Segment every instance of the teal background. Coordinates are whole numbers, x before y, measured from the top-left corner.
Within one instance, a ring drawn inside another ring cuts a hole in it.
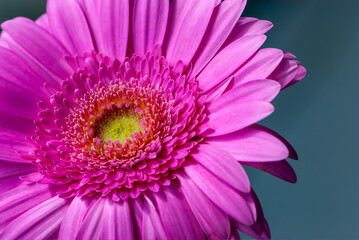
[[[298,176],[298,183],[293,185],[256,170],[248,169],[251,181],[261,201],[272,232],[273,239],[359,239],[359,184],[358,180],[359,166],[359,133],[358,129],[359,115],[358,107],[359,79],[358,75],[359,65],[359,1],[355,0],[249,0],[244,15],[268,20],[274,23],[274,28],[269,32],[265,47],[275,47],[294,53],[308,70],[308,76],[300,83],[282,92],[274,102],[277,111],[262,123],[280,133],[290,141],[298,151],[300,159],[298,162],[290,161]],[[26,16],[34,19],[45,11],[45,0],[0,0],[0,22],[18,16]]]

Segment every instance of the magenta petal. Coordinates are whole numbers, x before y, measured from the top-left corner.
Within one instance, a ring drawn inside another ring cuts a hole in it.
[[[192,62],[194,65],[192,73],[192,76],[196,76],[217,52],[220,48],[231,32],[233,28],[237,22],[244,9],[246,1],[244,0],[226,0],[220,4],[215,8],[213,13],[209,24],[205,34],[200,45]]]
[[[21,118],[11,115],[8,114],[0,111],[0,127],[8,129],[25,134],[29,136],[34,133],[35,125],[34,125],[32,120]]]
[[[265,131],[260,130],[253,127],[249,127],[233,133],[225,135],[206,139],[211,145],[219,147],[225,151],[229,153],[235,158],[240,161],[245,162],[256,162],[279,161],[284,159],[288,157],[289,153],[287,146],[279,139],[275,136]]]
[[[35,21],[36,24],[45,29],[49,32],[51,33],[52,31],[50,26],[48,17],[46,13],[42,15]]]
[[[156,45],[162,45],[164,38],[166,30],[169,8],[169,0],[137,0],[134,5],[133,28],[133,37],[134,47],[135,53],[143,57],[148,51],[152,51]]]
[[[47,3],[47,12],[49,20],[53,33],[67,48],[73,55],[82,55],[86,52],[91,52],[94,48],[92,38],[86,18],[82,10],[77,1],[71,0],[49,0]]]
[[[154,202],[152,201],[147,197],[145,197],[143,208],[142,230],[142,239],[147,239],[145,238],[152,239],[148,236],[155,234],[157,239],[168,239],[165,228],[164,228],[160,217],[155,206]]]
[[[0,161],[0,180],[5,179],[11,177],[17,176],[19,177],[25,174],[28,174],[37,171],[37,167],[31,164],[27,164],[10,162]]]
[[[246,192],[250,192],[250,185],[248,177],[245,171],[239,163],[230,155],[224,151],[219,148],[211,146],[210,144],[199,144],[196,149],[190,153],[191,157],[202,165],[224,182],[228,183],[231,186],[239,191]]]
[[[155,194],[158,210],[162,220],[163,225],[166,230],[169,239],[177,240],[190,239],[203,239],[205,238],[202,231],[200,226],[183,196],[180,192],[178,184],[172,184],[168,187],[164,187],[159,192]]]
[[[190,179],[200,188],[205,195],[210,199],[221,209],[226,213],[238,221],[246,225],[250,225],[254,222],[255,218],[249,205],[245,198],[237,191],[231,187],[220,180],[215,176],[199,164],[189,160],[187,165],[183,167],[184,171],[188,175],[185,179],[186,182]]]
[[[58,240],[65,240],[70,239],[77,235],[78,232],[83,221],[84,217],[88,210],[90,204],[90,200],[88,199],[84,199],[77,197],[75,197],[70,204],[64,217],[60,228]]]
[[[231,43],[242,37],[246,36],[255,35],[260,35],[264,34],[274,26],[271,22],[264,20],[260,20],[253,18],[245,17],[241,17],[240,19],[233,29],[233,30],[229,36],[224,44],[224,46],[226,46]]]
[[[102,219],[101,223],[102,227],[101,233],[102,239],[130,240],[134,239],[133,223],[132,222],[131,211],[128,200],[124,200],[119,202],[115,202],[110,199],[107,199],[104,206],[102,215]]]
[[[269,103],[262,101],[251,101],[245,102],[237,101],[231,103],[224,108],[219,109],[215,108],[213,109],[209,105],[208,109],[210,113],[208,117],[208,124],[209,130],[202,135],[209,137],[218,136],[234,132],[238,130],[242,129],[259,121],[271,114],[274,110],[273,106]]]
[[[99,46],[99,50],[104,52],[108,56],[116,58],[122,61],[126,55],[128,39],[129,31],[129,23],[130,19],[129,0],[108,0],[106,1],[99,1],[98,5],[99,13],[99,20],[101,24],[100,28],[102,33],[102,42]]]
[[[194,1],[182,0],[174,0],[170,6],[168,23],[164,47],[166,57],[169,63],[173,66],[180,60],[186,65],[188,65],[198,48],[209,23],[216,1],[214,0],[198,0]]]
[[[283,161],[269,162],[243,162],[243,164],[263,171],[268,173],[290,183],[296,183],[297,181],[297,177],[294,170],[286,160],[281,160]]]
[[[67,200],[56,196],[44,202],[29,210],[20,216],[10,223],[2,233],[2,239],[45,239],[52,235],[58,229],[60,225],[67,208]]]
[[[50,198],[51,198],[52,194],[49,190],[49,186],[41,184],[33,184],[29,185],[23,185],[1,194],[0,197],[0,231],[5,224],[26,211],[31,208],[41,203]]]
[[[104,198],[99,198],[96,202],[87,213],[76,236],[76,240],[84,239],[82,240],[91,239],[99,239],[101,235],[102,219],[102,214],[106,199]]]
[[[180,182],[182,189],[184,195],[188,203],[206,235],[210,239],[228,239],[230,232],[230,224],[229,220],[228,215],[223,212],[191,181],[191,179],[187,178],[183,172],[180,172],[177,176]]]
[[[259,50],[249,59],[247,63],[240,68],[234,75],[233,86],[237,86],[246,82],[258,79],[266,79],[276,68],[279,64],[283,58],[283,51],[276,49],[266,48]]]
[[[69,55],[68,51],[64,48],[62,44],[47,31],[30,20],[25,18],[18,18],[5,22],[1,26],[8,35],[6,40],[11,48],[17,55],[21,57],[28,66],[45,81],[51,83],[55,86],[57,86],[61,80],[66,79],[71,74],[72,70],[64,59],[64,56]]]
[[[218,53],[208,64],[198,76],[197,78],[200,89],[201,89],[205,92],[209,90],[221,82],[232,74],[238,68],[249,58],[253,55],[264,42],[266,38],[263,34],[258,36],[250,36],[241,38],[229,45]]]
[[[281,63],[279,65],[268,78],[271,79],[278,81],[281,85],[283,89],[287,87],[295,77],[297,75],[299,67],[299,63],[295,60],[283,59]]]

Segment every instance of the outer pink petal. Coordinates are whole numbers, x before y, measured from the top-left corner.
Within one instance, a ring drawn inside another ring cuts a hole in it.
[[[271,22],[264,20],[260,20],[253,18],[246,17],[242,17],[238,22],[233,29],[233,30],[227,39],[223,46],[226,46],[231,43],[242,37],[246,36],[255,35],[260,35],[264,34],[274,26]]]
[[[249,225],[254,223],[255,218],[249,205],[245,198],[238,192],[234,189],[228,185],[224,183],[199,164],[193,161],[189,161],[183,168],[185,172],[188,176],[185,180],[187,181],[189,177],[202,191],[206,196],[210,199],[221,209],[226,213],[238,221],[244,224]]]
[[[33,145],[29,143],[25,138],[29,136],[18,132],[3,128],[0,128],[0,161],[2,160],[21,163],[30,163],[30,161],[22,158],[20,154],[28,154],[29,151],[33,150]],[[0,173],[0,177],[1,179],[1,175]]]
[[[263,101],[270,102],[276,97],[280,90],[280,85],[275,81],[264,79],[266,80],[257,80],[243,84],[232,89],[226,92],[215,100],[209,104],[209,108],[213,111],[217,111],[224,108],[228,106],[232,103],[236,101],[240,102],[255,101]]]
[[[99,44],[99,50],[103,52],[111,57],[115,57],[121,60],[125,58],[127,49],[129,30],[130,15],[129,0],[108,0],[106,1],[99,1],[98,5],[99,9],[99,20],[101,24],[102,40],[102,44]]]
[[[49,32],[50,32],[51,34],[52,30],[50,26],[47,14],[46,13],[42,15],[34,22],[37,24],[41,27],[45,29]]]
[[[148,236],[153,236],[154,233],[155,235],[156,236],[152,238],[154,239],[168,239],[167,234],[163,225],[160,217],[155,206],[155,203],[146,196],[144,200],[143,209],[142,230],[142,239],[152,239]]]
[[[76,239],[99,239],[101,235],[102,219],[102,214],[106,199],[104,198],[99,198],[96,202],[91,208],[86,215],[76,236]],[[75,238],[75,236],[72,237]]]
[[[102,215],[102,219],[101,223],[102,227],[101,233],[102,239],[130,240],[134,239],[134,231],[131,214],[131,211],[128,200],[123,200],[119,202],[115,202],[111,199],[107,199],[105,203]]]
[[[0,127],[3,128],[8,129],[25,134],[29,136],[33,134],[35,129],[35,126],[32,120],[17,117],[0,111]]]
[[[74,238],[77,234],[83,221],[84,217],[88,210],[90,204],[90,200],[88,199],[84,199],[77,197],[75,197],[72,201],[63,219],[60,229],[59,235],[59,239],[65,240],[69,239]]]
[[[226,0],[220,4],[215,8],[213,13],[209,24],[205,34],[193,60],[192,61],[194,64],[192,75],[193,76],[197,75],[218,51],[231,32],[238,20],[243,11],[246,4],[246,0]]]
[[[230,224],[229,220],[228,215],[223,212],[194,184],[192,180],[188,178],[182,171],[177,174],[183,193],[193,212],[205,233],[208,239],[228,239],[230,235]]]
[[[49,189],[49,185],[39,184],[32,184],[20,186],[7,192],[0,194],[0,233],[4,226],[4,225],[26,211],[35,206],[49,199],[52,195]]]
[[[2,234],[2,239],[45,239],[52,235],[56,231],[57,231],[60,225],[67,208],[67,200],[56,196],[44,202],[29,210],[17,218],[9,224]]]
[[[29,91],[34,95],[39,97],[43,99],[48,99],[48,94],[44,87],[44,82],[38,79],[38,78],[26,65],[14,52],[8,49],[0,47],[0,82],[4,81],[13,83]]]
[[[216,1],[214,0],[174,0],[170,6],[169,18],[168,23],[165,41],[164,48],[168,62],[173,66],[180,60],[186,65],[188,65],[198,48],[209,23]]]
[[[204,239],[204,235],[200,226],[183,196],[179,190],[179,186],[173,183],[168,187],[163,187],[159,192],[155,194],[156,196],[158,210],[162,220],[163,225],[166,230],[169,239],[187,240],[196,239]]]
[[[246,173],[240,164],[230,155],[224,151],[219,148],[211,146],[210,144],[199,144],[195,150],[190,153],[191,157],[202,165],[210,171],[220,179],[239,191],[246,192],[250,192],[250,183],[248,177]]]
[[[0,161],[0,180],[16,176],[19,177],[26,174],[34,172],[37,170],[37,169],[38,168],[31,164],[16,163],[10,162]]]
[[[267,132],[250,127],[233,133],[221,136],[210,138],[206,140],[213,145],[218,147],[231,154],[235,158],[240,161],[245,162],[254,162],[279,161],[284,159],[288,157],[289,153],[287,146],[279,139],[271,134]]]
[[[21,57],[28,66],[46,82],[50,83],[55,86],[58,86],[61,80],[65,79],[73,72],[64,58],[64,56],[69,55],[69,53],[58,40],[53,37],[50,33],[30,20],[25,18],[17,18],[6,22],[1,25],[8,37],[5,39],[10,47],[14,50],[17,55]]]
[[[266,48],[265,49],[261,49],[251,57],[248,62],[241,67],[234,75],[234,79],[233,84],[234,87],[247,82],[258,79],[266,79],[276,68],[279,64],[283,58],[283,51],[278,49]]]
[[[228,77],[249,58],[253,55],[264,42],[266,38],[263,34],[258,36],[250,36],[241,38],[229,45],[217,54],[203,70],[197,77],[200,89],[205,92],[209,90],[220,83]]]
[[[162,45],[166,31],[169,8],[169,0],[136,0],[134,5],[133,28],[133,35],[134,49],[136,53],[141,56],[144,56],[148,51],[152,51],[157,44]]]
[[[207,107],[210,113],[208,117],[208,124],[209,130],[204,133],[203,136],[210,137],[218,136],[228,134],[237,131],[255,123],[263,119],[272,113],[274,110],[273,106],[269,103],[262,101],[253,101],[243,102],[237,101],[231,103],[224,108],[220,109],[217,108],[211,109],[211,106]]]
[[[281,160],[283,161],[269,162],[243,162],[243,164],[263,171],[268,173],[290,183],[296,183],[297,181],[297,177],[294,170],[286,160]]]
[[[85,16],[82,10],[77,1],[73,0],[49,0],[47,3],[47,12],[49,20],[50,25],[52,29],[54,35],[62,42],[73,55],[82,55],[86,52],[91,52],[94,48],[91,33]]]

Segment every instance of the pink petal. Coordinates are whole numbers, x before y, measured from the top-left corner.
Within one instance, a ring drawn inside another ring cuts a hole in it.
[[[233,30],[227,39],[223,46],[225,46],[224,47],[240,38],[245,36],[256,35],[260,35],[264,34],[274,26],[271,22],[264,20],[260,20],[253,18],[245,17],[241,17],[240,19],[233,29]]]
[[[206,93],[206,103],[210,103],[210,102],[214,101],[220,96],[232,85],[233,77],[229,77],[231,78],[228,78],[224,81],[223,81],[219,84],[210,90]]]
[[[0,111],[0,127],[3,128],[8,129],[25,134],[29,136],[33,134],[34,132],[35,126],[32,120],[22,118],[11,115],[8,114]]]
[[[199,187],[206,196],[210,199],[221,209],[226,213],[238,221],[244,224],[250,225],[254,222],[255,216],[253,216],[252,211],[249,206],[245,198],[238,192],[234,189],[228,185],[224,183],[211,173],[199,164],[192,161],[188,161],[188,164],[183,167],[184,171],[188,175],[185,179],[186,182],[190,179]]]
[[[241,67],[234,75],[234,80],[233,85],[234,87],[247,82],[258,79],[266,79],[276,68],[279,64],[283,58],[283,51],[278,49],[264,48],[266,49],[261,49],[256,52],[248,62]]]
[[[122,60],[125,58],[127,49],[129,30],[130,13],[129,12],[129,0],[108,0],[106,1],[99,1],[98,5],[99,13],[99,20],[101,24],[100,28],[102,33],[102,44],[99,44],[99,50],[104,52],[107,55]]]
[[[143,208],[142,235],[142,239],[147,239],[145,238],[152,239],[148,236],[155,234],[156,238],[159,239],[168,239],[166,232],[166,231],[163,226],[161,219],[154,204],[152,200],[151,200],[147,197],[145,197]]]
[[[237,22],[244,9],[246,1],[244,0],[226,0],[220,4],[215,8],[213,13],[209,24],[205,34],[200,45],[192,62],[194,65],[192,73],[192,76],[196,76],[204,67],[218,51],[231,32],[233,28]]]
[[[77,235],[76,234],[76,239],[99,239],[101,235],[102,219],[102,214],[106,199],[100,197],[88,212],[82,223]]]
[[[37,74],[45,81],[51,83],[55,86],[58,86],[60,81],[67,78],[73,71],[63,57],[69,54],[65,47],[47,31],[30,20],[25,18],[17,18],[6,22],[0,25],[9,36],[5,39],[13,51],[22,58],[25,63]],[[34,81],[38,81],[35,78]]]
[[[156,197],[158,209],[160,215],[165,229],[168,235],[168,238],[173,240],[178,239],[178,240],[189,239],[204,239],[204,236],[200,226],[183,196],[182,195],[179,190],[179,186],[173,183],[168,187],[162,187],[163,190],[156,193]]]
[[[60,225],[67,208],[67,200],[56,196],[44,202],[29,210],[20,216],[10,223],[2,233],[2,239],[45,239],[52,235],[56,231]]]
[[[164,38],[166,30],[169,8],[169,0],[137,0],[134,5],[133,28],[133,35],[134,49],[136,53],[141,56],[144,56],[148,51],[152,51],[157,44],[162,45]]]
[[[207,238],[212,239],[228,239],[230,232],[230,225],[228,215],[219,209],[186,175],[181,171],[177,176],[180,182],[181,187],[184,195],[188,203],[202,228],[206,234]]]
[[[180,59],[187,66],[190,62],[197,50],[203,37],[211,17],[216,1],[214,0],[174,0],[170,6],[168,23],[164,47],[166,58],[173,67]]]
[[[263,34],[258,36],[249,36],[241,38],[229,45],[218,53],[209,63],[198,76],[197,78],[200,89],[205,92],[209,90],[221,82],[228,77],[249,58],[253,55],[264,42],[266,38]]]
[[[84,217],[88,210],[90,204],[90,200],[88,199],[84,199],[77,197],[75,197],[70,204],[64,217],[61,225],[58,239],[61,240],[65,240],[74,238],[77,234],[83,221]]]
[[[263,119],[272,113],[274,110],[273,106],[269,103],[262,101],[250,101],[246,102],[236,101],[232,102],[224,108],[219,109],[215,108],[207,107],[210,113],[208,117],[208,124],[209,130],[202,135],[209,137],[219,136],[237,131],[255,123]]]
[[[233,133],[225,135],[206,139],[209,143],[231,154],[235,158],[240,161],[245,162],[257,162],[278,161],[282,160],[288,157],[289,153],[287,146],[279,139],[275,136],[267,132],[257,129],[253,127],[249,127]]]
[[[248,177],[246,173],[242,167],[232,156],[218,148],[214,147],[209,144],[199,144],[196,149],[191,151],[190,155],[195,160],[220,179],[239,191],[246,192],[250,192],[250,185]]]
[[[283,161],[269,162],[243,162],[243,164],[263,171],[268,173],[290,183],[296,183],[297,181],[297,177],[294,170],[286,160],[281,160]]]
[[[47,3],[47,12],[49,20],[50,25],[52,29],[53,33],[67,48],[73,55],[82,55],[86,52],[91,52],[94,48],[92,38],[86,18],[82,10],[77,1],[71,0],[49,0]]]
[[[299,63],[295,60],[283,59],[281,63],[279,65],[268,78],[271,79],[278,81],[281,85],[283,89],[287,87],[295,77],[297,75],[299,67]]]
[[[46,13],[42,15],[35,21],[36,24],[45,29],[49,32],[50,32],[51,34],[52,30],[50,26],[47,14]]]
[[[36,96],[42,99],[48,99],[48,95],[50,95],[46,91],[44,87],[44,82],[38,80],[38,76],[36,76],[16,54],[12,51],[8,49],[0,47],[0,82],[4,81],[13,83],[29,91]]]
[[[128,200],[123,200],[119,202],[115,202],[111,199],[107,199],[105,203],[102,215],[102,230],[101,229],[102,235],[102,239],[130,240],[134,239],[134,232],[131,214],[131,211]]]
[[[11,177],[17,176],[19,177],[25,174],[31,173],[37,171],[37,167],[31,164],[27,164],[10,162],[0,161],[0,178],[1,180],[4,179]]]

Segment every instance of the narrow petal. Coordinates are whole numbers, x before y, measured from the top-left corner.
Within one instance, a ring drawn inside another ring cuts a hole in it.
[[[129,0],[109,0],[107,1],[101,1],[98,3],[99,15],[99,20],[101,24],[102,40],[101,47],[99,44],[99,50],[104,52],[108,56],[122,60],[126,57],[127,46],[129,33],[130,10],[129,5]]]
[[[208,142],[214,146],[219,147],[233,156],[233,157],[242,162],[255,162],[280,161],[288,157],[289,153],[287,146],[279,139],[275,136],[267,132],[257,129],[253,127],[249,127],[230,134],[215,137],[206,139]]]
[[[278,49],[266,48],[258,50],[251,58],[246,64],[241,67],[234,75],[233,87],[237,86],[246,82],[258,79],[267,79],[270,74],[275,70],[283,58],[283,51]]]
[[[101,225],[102,218],[102,214],[105,203],[106,200],[103,198],[99,198],[86,215],[79,230],[77,236],[76,234],[76,239],[99,239],[101,235],[101,231],[102,223]]]
[[[135,53],[143,57],[148,51],[152,51],[157,44],[162,45],[166,31],[169,8],[169,0],[136,0],[134,7],[134,14],[133,35],[134,47]]]
[[[22,118],[11,115],[0,111],[0,127],[3,128],[12,130],[21,133],[28,135],[26,136],[30,136],[34,133],[35,127],[35,126],[32,120]]]
[[[43,28],[28,19],[20,17],[6,22],[1,25],[4,30],[8,35],[7,42],[11,48],[17,55],[21,57],[26,64],[45,81],[50,83],[55,86],[57,86],[61,80],[65,79],[73,72],[63,57],[70,53],[64,48],[62,44]]]
[[[216,1],[214,0],[175,0],[171,3],[170,8],[169,17],[164,48],[168,62],[173,66],[180,60],[186,65],[188,65],[198,48],[209,23]]]
[[[24,118],[32,120],[38,120],[38,115],[40,108],[37,103],[41,100],[40,99],[27,90],[11,82],[1,81],[0,84],[0,111],[9,114],[13,115],[17,117]]]
[[[250,225],[254,223],[255,217],[252,212],[245,198],[237,191],[228,185],[224,183],[211,173],[199,164],[193,161],[189,161],[183,168],[186,174],[189,175],[185,179],[187,182],[189,178],[197,185],[206,196],[210,199],[221,209],[230,216],[243,224]]]
[[[182,195],[179,190],[179,186],[173,183],[168,187],[164,187],[163,190],[156,193],[156,197],[159,213],[169,238],[174,240],[176,239],[180,240],[189,239],[204,239],[204,236],[200,226],[183,196]]]
[[[215,8],[213,13],[209,24],[205,34],[193,60],[194,65],[192,73],[192,76],[196,76],[204,67],[218,51],[231,32],[241,15],[243,11],[246,4],[246,0],[226,0],[220,4]]]
[[[35,166],[29,163],[30,164],[16,163],[10,162],[0,161],[0,180],[3,179],[11,177],[18,176],[18,177],[29,173],[34,172],[38,169]]]
[[[263,171],[268,173],[290,183],[296,183],[297,181],[297,177],[294,170],[286,160],[281,160],[283,161],[269,162],[243,162],[243,164]]]
[[[8,49],[0,47],[0,82],[4,81],[13,83],[29,91],[34,95],[42,99],[48,99],[48,94],[44,87],[44,82],[40,81],[38,78],[14,52]]]
[[[283,59],[281,63],[279,65],[268,78],[271,79],[278,81],[281,85],[283,89],[287,87],[295,77],[297,74],[300,66],[298,62],[294,60],[284,59]]]
[[[115,202],[111,199],[107,199],[104,206],[102,216],[103,219],[101,223],[102,227],[101,233],[102,239],[130,240],[134,239],[134,230],[132,222],[131,211],[128,200],[123,200],[119,202]]]
[[[230,224],[229,220],[228,215],[219,209],[193,182],[193,181],[185,176],[181,177],[185,174],[181,171],[177,176],[180,182],[181,187],[184,195],[188,203],[206,235],[210,239],[228,239],[230,235]]]
[[[56,196],[44,202],[29,210],[17,218],[9,224],[2,234],[2,239],[45,239],[53,234],[58,229],[60,225],[67,208],[67,200]]]
[[[44,184],[30,184],[28,185],[23,185],[4,193],[0,194],[0,229],[7,223],[26,211],[43,202],[49,199],[52,195],[49,189],[49,186]]]
[[[92,38],[87,22],[86,18],[82,10],[77,1],[71,0],[49,0],[47,3],[47,13],[49,18],[49,22],[52,29],[53,33],[66,47],[73,55],[82,55],[86,52],[91,52],[94,48]]]
[[[274,110],[273,106],[269,103],[262,101],[252,101],[244,102],[236,101],[231,103],[224,108],[220,109],[212,109],[209,107],[208,109],[210,113],[208,117],[208,124],[209,130],[202,135],[209,137],[224,135],[230,133],[237,131],[255,123],[263,119],[272,113]]]
[[[153,236],[154,233],[155,235],[156,236],[152,239],[168,239],[166,232],[164,228],[160,217],[154,204],[154,202],[147,197],[145,197],[143,208],[142,230],[142,239],[151,239],[151,238],[147,236]]]
[[[219,148],[211,146],[211,144],[199,144],[195,150],[191,151],[190,156],[195,160],[220,179],[239,191],[246,192],[250,192],[250,185],[248,177],[245,171],[239,163],[230,155],[224,151]]]
[[[255,223],[249,226],[234,221],[237,228],[242,232],[254,238],[259,239],[270,239],[270,232],[268,224],[264,216],[262,207],[257,196],[253,190],[252,188],[251,192],[257,211],[257,219]]]
[[[60,229],[59,236],[59,240],[64,240],[71,239],[75,236],[76,236],[78,232],[83,221],[84,217],[88,210],[90,204],[90,200],[88,199],[84,199],[77,197],[75,197],[72,201],[63,219]]]
[[[271,22],[264,20],[260,20],[253,18],[245,17],[241,17],[240,19],[233,29],[233,30],[227,39],[223,46],[224,47],[235,41],[240,38],[245,36],[256,35],[260,35],[264,34],[274,26]]]
[[[263,34],[258,36],[249,36],[241,38],[229,45],[218,53],[209,63],[198,76],[197,78],[200,88],[205,92],[209,90],[215,86],[220,83],[228,77],[255,53],[258,49],[264,42],[266,38]]]

